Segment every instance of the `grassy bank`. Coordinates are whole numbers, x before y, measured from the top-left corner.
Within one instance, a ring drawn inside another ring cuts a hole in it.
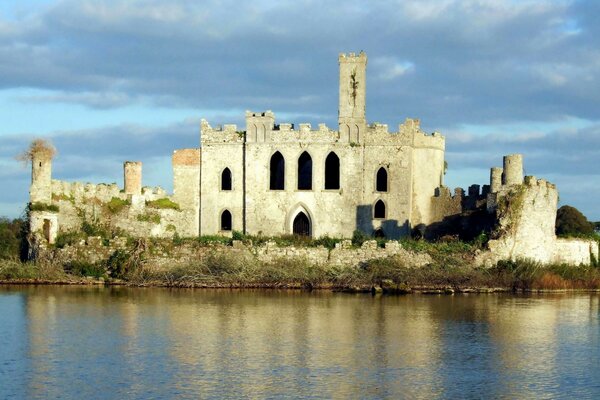
[[[451,262],[441,263],[437,261],[420,268],[408,268],[401,258],[395,257],[373,261],[359,268],[314,266],[306,262],[280,259],[268,264],[260,264],[256,259],[222,255],[210,256],[190,264],[159,272],[123,253],[117,254],[104,264],[72,263],[60,265],[37,263],[23,263],[7,260],[0,261],[0,282],[48,283],[97,283],[99,277],[108,284],[125,284],[135,286],[206,287],[316,288],[365,291],[373,289],[399,293],[414,291],[466,291],[474,289],[497,288],[514,291],[580,289],[600,289],[600,268],[591,266],[571,267],[564,265],[542,265],[532,261],[502,262],[492,268],[479,268],[463,262],[465,255],[460,253],[448,254],[442,252],[436,256]]]

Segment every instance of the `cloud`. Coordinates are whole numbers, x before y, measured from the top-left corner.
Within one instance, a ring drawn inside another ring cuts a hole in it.
[[[331,4],[313,1],[240,3],[232,1],[187,2],[182,1],[61,1],[15,23],[0,20],[0,88],[30,87],[57,91],[58,101],[74,101],[89,107],[121,107],[144,98],[162,105],[168,97],[171,105],[202,108],[271,109],[280,113],[320,114],[328,124],[334,123],[337,106],[337,52],[365,50],[371,56],[368,113],[371,119],[394,124],[406,114],[418,116],[433,127],[518,120],[549,120],[566,116],[598,120],[600,92],[593,88],[600,86],[600,50],[595,46],[598,29],[588,15],[598,7],[593,2],[545,1],[504,2],[500,1],[417,1]],[[303,102],[303,96],[308,96],[315,101]]]

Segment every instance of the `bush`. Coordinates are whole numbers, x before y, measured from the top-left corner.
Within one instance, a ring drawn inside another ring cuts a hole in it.
[[[98,278],[106,275],[106,268],[98,264],[81,261],[71,261],[64,266],[65,271],[74,275],[86,277],[90,276]]]
[[[146,206],[159,209],[169,209],[180,210],[180,206],[176,203],[167,198],[163,198],[155,200],[146,202]]]
[[[556,234],[563,237],[574,236],[589,236],[594,234],[594,225],[588,221],[586,217],[577,209],[567,205],[558,208],[556,220]]]
[[[73,245],[86,238],[81,232],[67,232],[65,233],[61,233],[57,236],[55,244],[56,248],[63,248],[68,245]]]
[[[106,263],[106,267],[111,276],[115,278],[124,278],[129,270],[131,262],[130,261],[131,257],[126,251],[122,250],[116,250],[109,258]]]
[[[355,230],[353,233],[352,240],[352,244],[355,246],[360,247],[365,241],[370,239],[370,237],[363,232],[359,230]]]

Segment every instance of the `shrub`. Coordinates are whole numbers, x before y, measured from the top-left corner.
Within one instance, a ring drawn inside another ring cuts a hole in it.
[[[65,271],[74,275],[81,276],[85,277],[90,276],[98,278],[106,275],[106,268],[100,265],[95,263],[91,263],[83,261],[71,261],[64,266]]]
[[[56,248],[63,248],[68,245],[73,245],[77,243],[85,238],[82,232],[67,232],[65,233],[61,233],[57,236],[55,244]]]
[[[370,239],[370,237],[363,232],[359,230],[355,230],[353,233],[352,240],[352,244],[355,246],[360,247],[365,241]]]
[[[180,208],[179,204],[174,202],[167,198],[163,198],[155,200],[146,202],[146,206],[159,209],[169,209],[180,210]]]

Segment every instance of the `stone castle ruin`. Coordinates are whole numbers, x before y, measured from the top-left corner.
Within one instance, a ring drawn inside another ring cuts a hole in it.
[[[489,243],[490,251],[481,255],[481,263],[492,263],[500,259],[527,257],[546,262],[559,260],[573,264],[590,263],[590,254],[597,254],[597,247],[586,240],[556,240],[554,229],[558,194],[554,185],[532,177],[523,178],[522,156],[518,155],[505,156],[503,168],[492,168],[489,186],[472,185],[466,195],[458,188],[452,196],[443,183],[445,168],[445,137],[438,133],[428,134],[421,130],[419,119],[407,119],[392,133],[385,124],[366,122],[366,53],[339,55],[339,114],[337,131],[321,123],[315,130],[308,124],[276,123],[274,112],[246,112],[246,125],[243,130],[232,124],[214,128],[204,119],[201,123],[201,142],[199,148],[174,150],[172,158],[174,193],[168,194],[160,188],[142,187],[142,163],[130,161],[124,162],[124,186],[55,181],[51,175],[52,155],[32,153],[32,182],[30,192],[30,229],[52,244],[58,234],[81,230],[84,224],[101,224],[136,237],[190,237],[204,235],[231,235],[234,230],[247,234],[271,236],[290,234],[350,238],[355,230],[392,239],[414,234],[433,238],[472,230],[475,235],[482,231],[497,232]]]

